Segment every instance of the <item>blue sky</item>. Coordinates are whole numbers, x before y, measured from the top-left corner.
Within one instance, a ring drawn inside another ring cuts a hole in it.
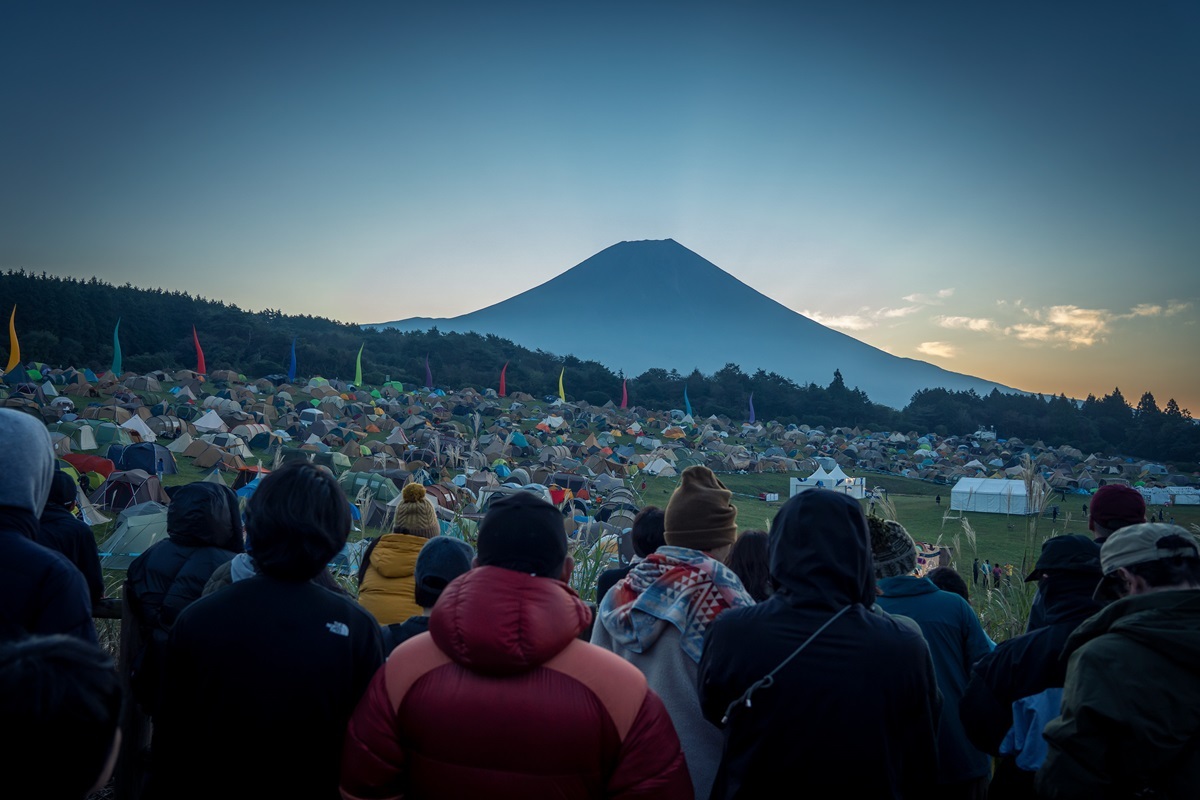
[[[1200,413],[1200,374],[1195,367],[1200,296],[1200,6],[1186,2],[460,3],[50,3],[0,3],[0,265],[183,290],[238,303],[363,322],[464,313],[531,288],[619,240],[671,237],[794,310],[891,352],[1035,391],[1104,394],[1117,385],[1132,400],[1148,389]],[[652,305],[655,286],[629,287],[640,306]]]

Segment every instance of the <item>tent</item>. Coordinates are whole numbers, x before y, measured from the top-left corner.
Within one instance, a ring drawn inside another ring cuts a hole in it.
[[[92,503],[99,507],[109,510],[123,510],[130,506],[152,501],[166,504],[170,501],[157,477],[142,470],[114,471],[108,478],[89,498]]]
[[[790,478],[790,496],[794,496],[809,489],[822,488],[838,492],[857,499],[864,499],[866,495],[866,478],[849,478],[837,464],[833,462],[831,472],[821,466],[807,478],[802,480],[795,478]]]
[[[128,507],[119,516],[113,534],[99,546],[102,569],[125,570],[134,559],[167,533],[167,506],[157,502],[146,502]]]
[[[174,455],[167,447],[151,442],[143,442],[125,446],[111,445],[105,455],[114,462],[116,470],[126,470],[139,469],[151,474],[177,474],[178,470]]]
[[[1026,515],[1035,512],[1029,506],[1025,482],[1018,480],[963,477],[951,489],[951,510],[986,513]]]
[[[193,427],[200,433],[210,433],[227,432],[228,428],[226,424],[216,412],[210,409],[204,415],[193,421]]]

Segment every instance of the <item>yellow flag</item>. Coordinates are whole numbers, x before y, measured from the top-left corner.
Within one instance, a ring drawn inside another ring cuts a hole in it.
[[[6,373],[11,373],[13,369],[19,366],[21,361],[20,350],[15,327],[15,318],[16,306],[14,305],[12,313],[10,317],[10,358],[7,366],[5,370]]]
[[[565,403],[565,394],[563,386],[563,376],[565,372],[565,366],[560,373],[559,386],[559,396],[561,401]]]

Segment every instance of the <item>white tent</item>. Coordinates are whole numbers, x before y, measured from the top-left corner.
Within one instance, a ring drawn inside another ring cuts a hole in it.
[[[152,442],[156,441],[156,435],[139,416],[133,415],[124,423],[120,427],[137,434],[143,442]]]
[[[215,411],[211,409],[192,423],[194,427],[199,433],[205,433],[228,432],[229,429],[225,423]]]
[[[1034,513],[1029,507],[1025,482],[1018,480],[964,477],[959,480],[951,490],[951,510],[985,513],[1024,515]]]
[[[856,499],[863,499],[866,495],[866,478],[852,478],[846,475],[836,462],[829,473],[821,466],[807,478],[802,480],[795,478],[790,478],[790,496],[794,496],[809,489],[822,488],[845,494]]]

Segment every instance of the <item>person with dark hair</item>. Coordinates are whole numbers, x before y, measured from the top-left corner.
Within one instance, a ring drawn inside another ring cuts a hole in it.
[[[395,508],[392,531],[372,540],[363,554],[358,576],[359,588],[358,601],[383,625],[403,622],[413,616],[418,616],[423,612],[414,599],[415,585],[415,567],[419,554],[429,541],[441,533],[434,506],[427,498],[427,493],[423,484],[412,482],[404,487],[400,501]]]
[[[167,512],[167,538],[155,542],[134,560],[128,568],[124,596],[137,623],[144,648],[136,654],[131,669],[131,686],[135,697],[146,714],[153,715],[157,707],[162,655],[171,629],[181,612],[200,597],[207,582],[217,568],[244,550],[241,521],[236,494],[223,485],[206,482],[195,482],[176,488]]]
[[[120,721],[123,692],[113,660],[96,645],[71,635],[31,636],[0,644],[0,716],[7,730],[6,743],[0,750],[0,767],[6,797],[81,800],[105,785],[112,773],[120,747]]]
[[[704,717],[723,728],[725,746],[711,796],[715,800],[780,796],[792,789],[812,797],[921,798],[932,786],[936,769],[937,689],[929,650],[917,627],[874,611],[875,588],[867,521],[857,500],[828,490],[812,489],[787,500],[773,521],[769,535],[770,571],[777,590],[765,603],[727,612],[714,621],[706,635],[698,682]]]
[[[435,536],[422,548],[416,562],[415,571],[415,600],[424,613],[409,618],[403,622],[383,626],[384,652],[389,653],[397,646],[413,636],[428,631],[430,614],[444,590],[453,580],[471,569],[474,553],[470,545],[463,541],[447,536]]]
[[[627,575],[634,565],[656,551],[665,544],[664,531],[665,512],[657,506],[646,506],[638,512],[632,523],[630,535],[636,558],[627,566],[608,569],[601,573],[597,580],[595,597],[598,604],[612,587]]]
[[[163,674],[161,706],[155,720],[150,796],[173,799],[291,797],[336,798],[340,756],[347,720],[383,657],[380,627],[363,608],[346,596],[315,585],[312,580],[344,546],[350,530],[350,508],[334,477],[323,468],[307,462],[291,462],[266,476],[246,506],[247,539],[260,574],[240,580],[193,603],[180,614],[170,633]]]
[[[938,566],[924,575],[940,590],[950,592],[959,596],[969,603],[970,602],[969,589],[965,581],[954,568],[946,566]]]
[[[764,602],[773,591],[770,581],[768,535],[766,531],[758,530],[747,530],[740,533],[730,553],[727,565],[739,578],[747,591],[756,602]]]
[[[978,749],[998,757],[987,792],[990,800],[1019,800],[1035,797],[1034,776],[1047,753],[1042,733],[1047,722],[1059,715],[1067,664],[1058,657],[1069,636],[1082,622],[1101,608],[1092,595],[1100,576],[1100,546],[1083,534],[1051,537],[1043,544],[1041,554],[1026,582],[1037,581],[1045,604],[1045,625],[1003,642],[975,665],[960,704],[960,719],[967,736]]]
[[[590,641],[619,655],[644,673],[649,685],[664,701],[683,747],[696,797],[708,796],[720,762],[722,742],[720,731],[704,719],[696,687],[704,633],[714,620],[730,610],[755,604],[736,574],[724,564],[737,537],[736,512],[731,493],[708,467],[694,465],[684,470],[665,510],[665,545],[641,562],[602,599]]]
[[[1080,624],[1068,640],[1061,656],[1068,660],[1060,716],[1046,724],[1044,734],[1048,752],[1035,780],[1040,798],[1146,797],[1192,798],[1200,784],[1200,614],[1200,544],[1185,528],[1161,523],[1144,523],[1120,528],[1103,542],[1100,553],[1101,578],[1094,597],[1113,602]]]
[[[77,499],[78,486],[70,475],[60,470],[56,470],[45,506],[41,513],[38,538],[39,544],[61,553],[80,570],[86,581],[93,606],[104,597],[104,588],[99,553],[95,538],[90,527],[74,515]]]
[[[575,564],[568,551],[562,516],[558,509],[527,491],[493,501],[478,530],[476,566],[446,587],[430,615],[429,630],[398,645],[376,675],[349,723],[342,765],[341,792],[347,798],[403,797],[576,798],[624,797],[691,798],[691,787],[679,742],[661,700],[648,687],[642,674],[623,660],[576,638],[590,621],[590,612],[567,583]]]
[[[30,634],[72,634],[93,643],[97,640],[88,588],[83,575],[62,554],[38,544],[39,518],[51,489],[54,471],[54,454],[48,431],[43,423],[29,414],[0,407],[0,641],[8,641]]]
[[[905,616],[916,622],[929,646],[939,689],[943,699],[943,710],[938,732],[938,751],[937,784],[926,796],[940,799],[985,797],[990,764],[988,756],[974,747],[963,730],[958,707],[974,664],[991,651],[992,644],[984,632],[978,618],[966,600],[956,594],[941,591],[930,579],[914,575],[917,565],[916,544],[904,527],[895,521],[870,518],[869,523],[875,575],[879,592],[877,602],[884,611]]]

